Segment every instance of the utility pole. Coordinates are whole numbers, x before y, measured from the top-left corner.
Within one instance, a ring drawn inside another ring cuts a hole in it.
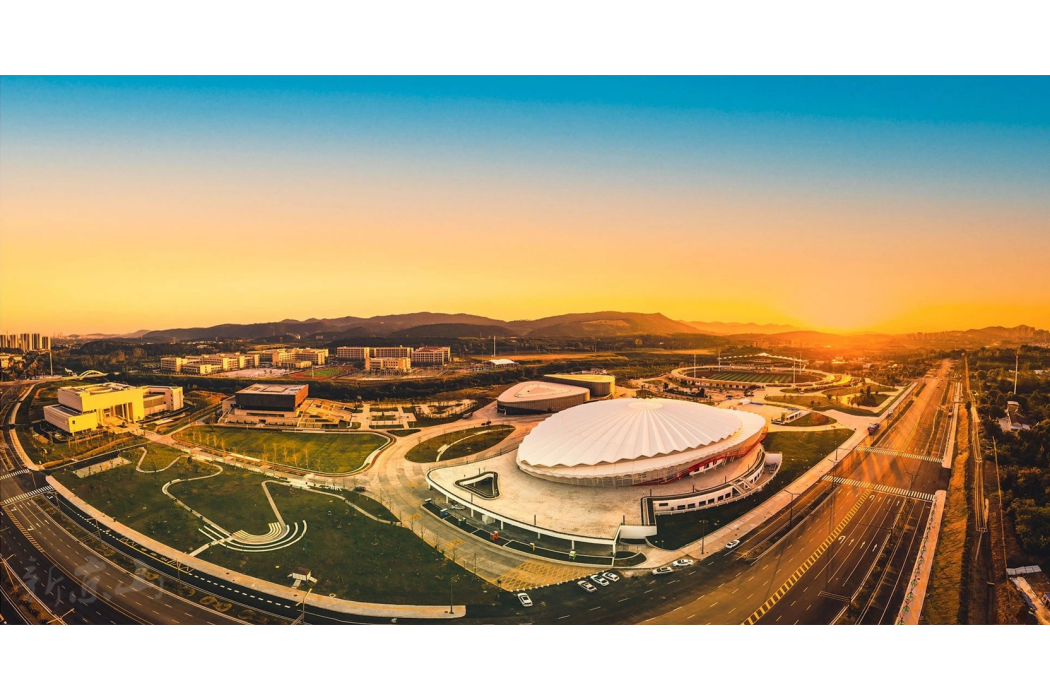
[[[1013,392],[1016,397],[1017,393],[1018,376],[1019,364],[1019,348],[1015,355],[1015,367],[1014,386],[1014,390]]]

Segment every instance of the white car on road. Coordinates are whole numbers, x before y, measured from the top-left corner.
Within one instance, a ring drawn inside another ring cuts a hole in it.
[[[686,558],[682,558],[672,562],[672,566],[678,568],[682,568],[690,566],[694,564],[694,560]]]
[[[736,539],[729,542],[725,545],[725,550],[732,550],[736,548],[736,547],[740,545],[740,540]]]
[[[620,577],[616,574],[612,572],[606,572],[602,574],[606,579],[610,581],[615,582],[619,581]]]
[[[586,591],[590,593],[596,592],[597,588],[587,580],[578,581],[578,585]]]
[[[517,594],[517,597],[523,607],[533,607],[533,602],[527,594],[522,592]]]
[[[596,574],[589,577],[592,581],[599,585],[604,587],[609,585],[609,581],[606,580],[601,574]]]

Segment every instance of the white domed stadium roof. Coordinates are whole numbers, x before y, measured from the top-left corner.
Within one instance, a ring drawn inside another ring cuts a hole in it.
[[[590,397],[587,389],[582,387],[539,381],[527,381],[513,386],[501,393],[497,400],[503,403],[518,403],[531,401],[539,399],[546,399],[555,397],[578,396]]]
[[[605,464],[671,454],[709,445],[726,439],[741,430],[742,422],[738,413],[688,401],[660,399],[618,399],[580,405],[547,418],[528,434],[519,447],[518,460],[532,466],[569,467]]]

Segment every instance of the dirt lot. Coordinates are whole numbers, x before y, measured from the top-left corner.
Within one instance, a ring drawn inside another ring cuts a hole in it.
[[[947,495],[947,500],[922,618],[923,624],[960,624],[963,567],[969,509],[965,483],[966,469],[969,456],[969,423],[966,411],[960,411],[957,429],[957,449]]]

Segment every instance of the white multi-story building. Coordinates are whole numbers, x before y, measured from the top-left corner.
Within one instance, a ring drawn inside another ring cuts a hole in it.
[[[371,371],[382,371],[401,372],[406,373],[411,371],[411,359],[408,357],[365,357],[365,369]]]
[[[401,346],[394,346],[390,347],[376,347],[372,348],[372,358],[411,358],[412,348]]]
[[[160,367],[162,371],[170,373],[176,373],[180,372],[183,366],[188,361],[184,358],[180,357],[161,357]]]
[[[337,348],[336,355],[337,359],[362,361],[371,356],[370,352],[371,348],[367,347],[362,347],[354,346],[352,347],[341,347]]]
[[[451,361],[451,348],[446,346],[442,347],[436,346],[425,346],[411,351],[410,357],[413,365],[441,365]]]
[[[294,351],[294,359],[297,361],[305,361],[310,362],[315,365],[323,365],[326,363],[329,353],[327,349],[322,348],[320,349],[298,349]]]

